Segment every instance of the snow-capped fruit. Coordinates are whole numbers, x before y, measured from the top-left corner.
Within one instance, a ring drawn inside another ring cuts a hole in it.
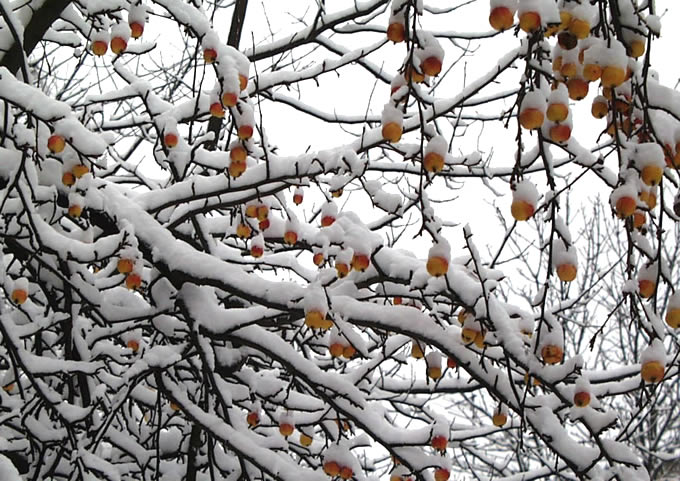
[[[213,102],[210,106],[210,113],[213,117],[220,118],[224,118],[225,114],[225,110],[220,102]]]
[[[133,353],[137,353],[139,349],[139,343],[137,340],[131,339],[127,341],[126,346],[127,348],[131,349]]]
[[[571,50],[576,47],[578,43],[578,39],[571,33],[567,31],[562,31],[558,36],[558,42],[559,46],[565,50]]]
[[[89,167],[83,164],[76,164],[72,169],[73,175],[74,173],[75,178],[81,178],[85,175],[90,172],[90,171]]]
[[[593,82],[599,80],[602,75],[602,67],[599,65],[594,63],[590,63],[583,66],[582,75],[585,80],[589,82]]]
[[[557,266],[556,271],[558,276],[561,281],[566,282],[571,282],[576,278],[577,274],[577,267],[573,264],[569,263],[565,263]]]
[[[585,407],[589,405],[590,403],[591,397],[589,392],[585,391],[581,391],[574,394],[573,401],[574,405],[578,407]]]
[[[492,418],[492,422],[495,426],[499,427],[503,427],[507,422],[507,415],[502,412],[498,412],[494,414]]]
[[[265,219],[258,222],[258,228],[260,231],[264,231],[270,228],[270,221],[269,219]]]
[[[524,12],[519,16],[519,21],[520,29],[527,33],[532,33],[538,30],[541,26],[541,18],[539,13],[534,11],[530,11]]]
[[[235,107],[238,101],[238,96],[236,93],[232,92],[225,92],[222,96],[222,104],[226,107]]]
[[[407,66],[403,76],[411,82],[416,83],[422,83],[425,79],[425,75],[417,70],[411,66]]]
[[[588,37],[590,33],[590,23],[586,20],[578,18],[572,18],[568,28],[570,33],[580,40],[582,40]]]
[[[91,43],[91,50],[93,54],[97,56],[101,56],[105,55],[108,49],[108,43],[102,40],[97,40]]]
[[[331,195],[333,198],[337,198],[341,197],[344,192],[345,191],[341,188],[337,188],[339,189],[334,189],[330,191]]]
[[[388,25],[387,32],[387,39],[395,43],[399,43],[405,41],[405,25],[397,22],[393,22]]]
[[[230,150],[229,155],[232,162],[245,162],[247,158],[247,151],[241,144],[233,146]]]
[[[563,358],[563,351],[561,347],[556,345],[546,345],[541,349],[541,354],[543,361],[547,364],[557,364],[561,362]]]
[[[284,242],[285,243],[291,246],[296,244],[298,239],[298,235],[297,232],[293,231],[286,231],[284,234],[283,238]]]
[[[47,146],[50,152],[57,154],[63,152],[65,145],[65,141],[64,137],[60,135],[54,134],[48,138]]]
[[[289,423],[281,423],[279,426],[279,431],[282,436],[287,437],[293,434],[294,430],[295,429],[293,425]]]
[[[144,30],[144,24],[143,24],[139,22],[132,22],[129,24],[130,28],[130,36],[135,39],[136,39],[140,38],[143,34]]]
[[[418,342],[414,341],[412,342],[411,353],[411,357],[415,358],[416,359],[422,359],[424,356],[424,351],[420,344]]]
[[[252,232],[252,228],[248,225],[244,223],[239,223],[236,230],[236,234],[239,238],[244,239],[249,238]]]
[[[114,54],[118,55],[122,53],[126,50],[127,46],[127,41],[122,37],[116,36],[111,39],[110,46],[111,50]]]
[[[246,75],[240,74],[238,75],[239,81],[239,87],[241,91],[243,91],[247,88],[248,82],[248,78]]]
[[[434,256],[429,258],[426,265],[427,271],[431,276],[438,277],[445,275],[448,271],[449,265],[449,261],[444,257],[438,256]]]
[[[217,52],[215,49],[211,48],[206,48],[203,53],[204,62],[207,64],[211,64],[214,63],[217,58]]]
[[[126,277],[125,282],[126,287],[130,290],[135,290],[141,287],[142,283],[142,280],[140,275],[136,273],[132,272],[133,273],[129,273]]]
[[[122,258],[118,260],[117,265],[117,269],[120,274],[127,274],[133,271],[134,265],[134,261],[131,259],[126,258]]]
[[[561,55],[554,58],[552,64],[552,71],[556,73],[561,72],[561,70],[563,63],[563,58]]]
[[[438,153],[434,152],[430,152],[425,155],[423,165],[425,171],[433,173],[437,173],[442,171],[445,163],[443,156]]]
[[[560,74],[564,77],[568,79],[576,76],[578,72],[578,65],[574,62],[566,62],[561,66],[560,70]]]
[[[75,204],[68,207],[68,214],[69,216],[74,218],[78,218],[81,216],[82,212],[82,206],[78,205],[79,204]]]
[[[636,200],[629,196],[622,196],[617,200],[615,209],[616,213],[619,218],[626,218],[632,216],[638,206]]]
[[[434,476],[435,480],[436,481],[448,481],[448,480],[450,476],[450,472],[447,468],[440,467],[435,470]]]
[[[448,358],[447,359],[447,368],[451,369],[455,369],[457,366],[457,364],[456,360],[450,357]]]
[[[533,108],[526,108],[521,111],[519,117],[519,121],[521,126],[527,130],[531,130],[540,128],[543,124],[544,120],[544,114],[541,110]]]
[[[11,301],[18,305],[24,304],[28,297],[28,292],[24,289],[14,289],[11,294]]]
[[[641,376],[643,380],[647,383],[656,383],[660,382],[663,378],[665,373],[665,367],[661,362],[657,361],[649,361],[642,364],[641,369]]]
[[[351,359],[356,353],[356,349],[351,345],[346,345],[343,350],[342,356],[347,359]]]
[[[403,131],[402,126],[394,122],[390,122],[382,127],[382,135],[383,139],[387,140],[390,142],[394,143],[398,142],[401,138]]]
[[[436,366],[432,366],[427,368],[427,376],[431,379],[435,381],[439,379],[442,375],[442,371],[441,367]]]
[[[663,169],[656,165],[648,165],[644,167],[643,166],[640,176],[642,180],[646,185],[650,186],[654,186],[659,185],[662,179],[663,175]]]
[[[5,392],[10,393],[14,390],[15,384],[14,382],[7,384],[2,386],[2,388]]]
[[[301,193],[296,192],[293,196],[293,200],[294,204],[299,205],[303,202],[303,194]]]
[[[362,254],[354,254],[351,261],[351,265],[352,269],[358,271],[363,272],[369,267],[370,263],[370,259],[368,255]]]
[[[245,213],[246,217],[251,218],[256,218],[257,216],[257,207],[259,207],[255,204],[250,204],[246,206]]]
[[[336,268],[337,277],[339,278],[343,278],[347,276],[350,270],[349,266],[345,263],[340,262],[336,262],[335,268]]]
[[[262,221],[268,218],[269,212],[269,207],[266,205],[261,205],[257,206],[257,211],[256,216],[259,221]]]
[[[485,332],[479,330],[475,336],[474,342],[476,346],[480,349],[484,349],[485,345],[485,336],[486,338]]]
[[[325,314],[320,311],[316,310],[311,310],[305,314],[305,325],[311,328],[316,328],[326,330],[331,328],[333,324],[332,321],[326,318]]]
[[[255,245],[251,247],[250,252],[251,256],[255,258],[259,258],[262,257],[263,253],[263,247]]]
[[[313,442],[313,438],[304,433],[301,433],[300,436],[299,441],[301,445],[305,447],[309,447],[312,443]]]
[[[433,76],[437,76],[442,70],[442,63],[441,59],[435,56],[430,56],[425,59],[421,64],[421,69],[425,75]]]
[[[644,202],[648,207],[651,211],[652,210],[656,207],[657,202],[657,198],[655,192],[651,191],[642,191],[639,196],[640,200]]]
[[[339,475],[343,480],[347,480],[351,479],[353,475],[353,469],[347,466],[342,466],[344,467],[341,467]]]
[[[321,220],[321,226],[324,227],[328,227],[332,225],[335,221],[335,217],[333,216],[323,216]]]
[[[246,140],[252,137],[253,135],[254,129],[253,131],[253,126],[249,125],[241,125],[238,129],[237,134],[238,138],[242,140]]]
[[[170,402],[169,406],[171,410],[175,412],[179,412],[181,409],[180,405],[174,402]]]
[[[546,117],[553,122],[561,122],[567,119],[569,113],[569,109],[567,105],[560,102],[556,102],[548,105],[546,113]]]
[[[680,326],[680,308],[672,308],[674,309],[669,309],[666,315],[665,320],[669,327],[676,329]]]
[[[653,295],[655,290],[656,284],[653,280],[645,279],[640,279],[638,283],[639,291],[640,296],[645,299],[649,298]]]
[[[576,77],[571,77],[567,82],[567,87],[570,99],[578,101],[584,98],[588,95],[589,87],[588,83],[585,79]]]
[[[244,161],[231,161],[228,169],[229,175],[234,178],[240,177],[247,169],[247,163]]]
[[[446,436],[440,435],[435,435],[431,440],[431,446],[435,449],[439,451],[444,451],[447,449],[448,445],[448,439]]]
[[[331,477],[334,477],[340,474],[340,467],[338,463],[335,461],[326,461],[323,465],[323,469],[326,474]]]
[[[319,252],[318,252],[313,255],[313,262],[316,266],[320,266],[324,263],[325,259],[323,253]]]
[[[514,200],[511,205],[511,213],[514,219],[518,221],[525,221],[532,217],[535,210],[534,206],[530,203],[524,200]]]
[[[646,222],[646,217],[644,212],[640,210],[636,210],[633,214],[633,225],[635,229],[641,229],[644,225]]]
[[[571,126],[564,124],[556,124],[550,127],[549,134],[552,141],[558,143],[565,143],[570,139],[571,135]]]
[[[630,56],[636,59],[644,55],[646,49],[645,42],[641,40],[635,40],[631,42],[629,49]]]
[[[621,85],[626,79],[626,71],[622,67],[611,65],[607,65],[602,70],[601,79],[601,85],[604,87],[617,87]]]
[[[341,357],[343,354],[344,350],[344,346],[340,343],[336,342],[337,343],[332,343],[329,347],[329,352],[332,357]]]
[[[62,176],[62,184],[66,186],[71,186],[75,184],[76,180],[75,175],[71,172],[65,172]]]
[[[489,22],[491,26],[494,30],[501,31],[507,30],[513,26],[514,22],[514,15],[512,11],[508,8],[504,6],[499,6],[492,9],[489,16]]]
[[[465,344],[469,344],[475,342],[475,340],[479,332],[478,330],[470,327],[464,327],[461,331],[461,338],[462,340]]]
[[[259,416],[258,412],[254,411],[252,411],[247,414],[246,419],[247,422],[250,427],[256,427],[259,423]]]
[[[168,148],[173,148],[177,146],[179,141],[177,134],[173,133],[166,133],[164,136],[163,141],[164,139],[164,145]]]
[[[600,119],[606,117],[608,113],[608,104],[605,97],[596,97],[593,102],[591,109],[591,113],[594,118]]]

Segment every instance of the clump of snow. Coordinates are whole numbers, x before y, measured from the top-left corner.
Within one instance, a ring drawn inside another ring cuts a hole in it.
[[[403,113],[401,110],[390,103],[384,105],[381,118],[382,120],[382,125],[386,125],[390,123],[394,123],[399,125],[403,125]]]
[[[518,8],[518,0],[490,0],[490,9],[492,10],[498,7],[505,7],[509,9],[514,15]]]
[[[667,358],[665,349],[663,343],[659,338],[653,339],[648,347],[644,349],[640,355],[640,363],[644,364],[648,362],[655,361],[660,363],[665,366],[667,362]]]
[[[450,245],[446,239],[439,237],[433,244],[430,249],[428,254],[428,258],[439,257],[446,259],[449,262],[451,258],[451,249]]]
[[[555,239],[553,243],[553,248],[552,252],[553,258],[553,266],[556,267],[561,265],[570,264],[578,267],[578,257],[577,250],[571,245],[567,246],[562,239]]]
[[[328,307],[327,298],[323,289],[317,285],[312,285],[306,289],[304,297],[302,301],[302,306],[305,313],[316,311],[326,315],[328,311]]]
[[[538,204],[539,195],[538,191],[536,187],[529,179],[524,179],[514,184],[514,189],[512,193],[513,197],[513,201],[518,200],[524,201],[534,206]]]
[[[638,168],[641,169],[648,166],[655,166],[663,169],[665,165],[664,155],[662,147],[656,143],[648,142],[646,143],[641,143],[636,145],[633,157]]]
[[[431,153],[435,153],[445,158],[448,151],[448,144],[445,138],[441,135],[436,135],[430,139],[425,149],[425,155]]]
[[[526,92],[522,100],[521,111],[523,111],[526,109],[533,109],[538,110],[545,113],[547,106],[547,100],[545,95],[543,91],[539,90],[531,90],[533,91]]]

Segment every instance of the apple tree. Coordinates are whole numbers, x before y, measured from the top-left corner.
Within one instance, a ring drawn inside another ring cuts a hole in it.
[[[653,0],[359,0],[352,1],[142,0],[0,0],[0,214],[2,257],[0,265],[0,472],[2,480],[377,480],[520,479],[647,480],[660,478],[680,456],[678,371],[680,299],[675,261],[679,253],[680,94],[663,81],[661,18]]]

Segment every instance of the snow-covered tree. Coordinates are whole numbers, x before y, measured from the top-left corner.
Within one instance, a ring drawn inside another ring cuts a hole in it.
[[[531,479],[646,480],[669,474],[680,456],[678,392],[680,297],[675,259],[680,251],[680,201],[674,201],[680,178],[680,94],[665,83],[655,48],[662,44],[660,15],[652,0],[296,0],[215,0],[0,0],[0,214],[2,258],[0,265],[0,480],[366,480]]]

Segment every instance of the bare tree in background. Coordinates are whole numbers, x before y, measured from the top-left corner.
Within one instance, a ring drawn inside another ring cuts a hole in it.
[[[391,481],[467,479],[656,479],[669,472],[678,459],[678,341],[680,295],[676,295],[678,242],[674,201],[680,163],[680,94],[660,83],[650,56],[662,26],[653,2],[638,0],[413,0],[212,2],[171,0],[48,1],[0,1],[0,207],[3,257],[0,314],[0,471],[3,480],[86,480],[387,479]],[[486,231],[474,232],[470,219],[484,219]]]

